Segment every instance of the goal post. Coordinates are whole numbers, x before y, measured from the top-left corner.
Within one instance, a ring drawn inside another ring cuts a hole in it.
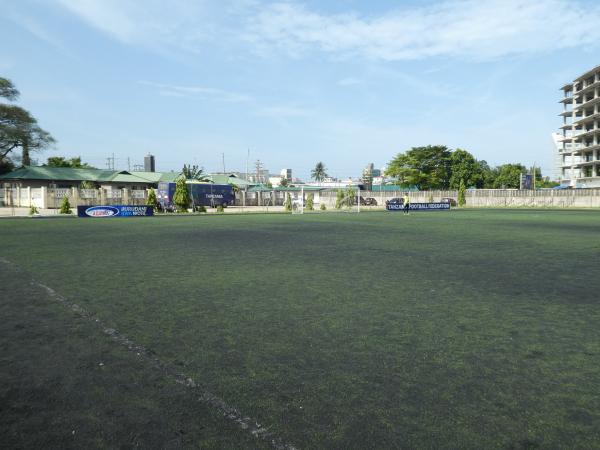
[[[359,185],[355,186],[349,185],[343,192],[343,196],[341,202],[341,206],[340,210],[344,212],[356,213],[360,213],[360,205],[361,195]]]
[[[304,212],[304,188],[302,187],[300,191],[300,193],[299,197],[293,199],[292,202],[292,214],[303,214]]]

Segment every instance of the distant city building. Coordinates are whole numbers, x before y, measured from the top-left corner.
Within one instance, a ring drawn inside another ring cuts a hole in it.
[[[281,182],[281,176],[270,176],[268,179],[268,181],[273,187],[277,187],[280,186]]]
[[[155,159],[154,155],[150,154],[149,154],[144,157],[144,171],[149,172],[155,172]]]
[[[381,185],[385,183],[385,177],[381,176],[374,176],[372,182],[373,185]]]
[[[559,147],[558,153],[560,169],[558,177],[562,184],[583,187],[600,187],[600,65],[584,73],[572,82],[565,85],[560,89],[564,92],[564,96],[560,101],[563,105],[563,111],[560,115],[563,119],[563,124],[560,128],[560,139],[555,141]]]
[[[286,178],[288,181],[292,181],[292,169],[282,169],[280,173],[280,177],[282,178]]]

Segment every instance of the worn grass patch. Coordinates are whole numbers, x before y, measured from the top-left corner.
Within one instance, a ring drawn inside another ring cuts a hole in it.
[[[0,255],[20,265],[37,279],[99,316],[102,320],[202,383],[210,390],[301,448],[587,448],[600,447],[600,348],[598,332],[600,317],[600,211],[466,211],[414,213],[407,217],[396,213],[190,217],[92,220],[0,220]],[[20,352],[10,332],[3,329],[3,354],[16,359]],[[55,371],[68,381],[82,370],[75,365],[70,371]],[[87,333],[69,335],[76,345],[83,345]],[[9,380],[24,368],[0,369]],[[138,399],[134,394],[121,400],[135,410]],[[146,375],[124,356],[123,367]],[[73,318],[58,309],[57,318],[68,324]],[[101,400],[91,406],[92,415],[106,407]],[[68,359],[61,345],[48,350]],[[35,303],[35,294],[19,301],[26,305]],[[19,288],[2,286],[3,295]],[[224,423],[221,436],[232,436]],[[9,404],[19,401],[19,393],[8,399]]]

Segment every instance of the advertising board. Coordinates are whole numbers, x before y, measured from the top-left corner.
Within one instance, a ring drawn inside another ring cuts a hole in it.
[[[146,216],[153,216],[154,211],[152,206],[138,205],[118,205],[96,206],[84,206],[77,206],[78,217],[90,217],[94,218],[107,217],[123,217]]]
[[[410,211],[420,210],[427,211],[446,210],[450,210],[450,203],[435,202],[433,203],[410,203],[409,208]],[[400,203],[391,203],[385,206],[388,211],[404,211],[404,205]]]

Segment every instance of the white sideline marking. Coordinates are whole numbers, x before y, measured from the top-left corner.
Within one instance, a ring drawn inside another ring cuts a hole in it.
[[[31,278],[31,285],[40,287],[47,292],[49,296],[82,317],[96,324],[103,332],[116,342],[126,347],[132,352],[152,363],[153,367],[162,371],[164,375],[170,378],[177,383],[199,391],[198,401],[207,404],[222,414],[225,419],[236,424],[243,430],[269,443],[275,450],[297,450],[297,447],[287,443],[263,426],[251,418],[242,414],[239,410],[229,405],[219,397],[201,388],[193,379],[178,371],[170,364],[163,362],[150,351],[144,347],[132,341],[115,329],[106,327],[100,319],[77,304],[64,297],[51,288]],[[0,262],[19,272],[24,272],[19,266],[4,258],[0,257]]]

